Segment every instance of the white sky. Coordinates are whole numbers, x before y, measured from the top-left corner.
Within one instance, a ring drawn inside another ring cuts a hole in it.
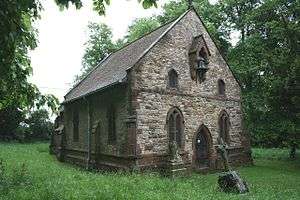
[[[44,9],[41,13],[41,20],[37,22],[36,27],[39,32],[39,43],[37,48],[30,53],[33,70],[33,75],[30,80],[37,85],[42,93],[50,93],[55,95],[62,101],[64,96],[71,86],[75,75],[79,73],[81,68],[81,61],[84,51],[84,44],[87,39],[87,26],[89,21],[94,22],[104,22],[112,28],[114,39],[122,38],[126,33],[128,27],[135,18],[150,16],[161,13],[161,8],[143,9],[137,0],[112,0],[110,5],[107,10],[105,17],[98,16],[96,12],[92,10],[92,0],[83,0],[84,6],[80,10],[76,10],[73,5],[61,12],[53,0],[42,0],[42,4]],[[171,0],[158,0],[159,6]]]

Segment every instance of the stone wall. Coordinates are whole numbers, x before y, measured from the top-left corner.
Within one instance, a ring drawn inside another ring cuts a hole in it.
[[[187,162],[192,163],[193,145],[193,139],[200,125],[204,124],[210,131],[213,141],[213,145],[217,145],[217,139],[219,130],[218,123],[218,118],[221,111],[225,110],[230,115],[230,146],[238,148],[242,146],[243,137],[242,128],[242,116],[241,109],[240,88],[232,73],[218,51],[215,45],[204,28],[201,22],[194,12],[191,11],[183,18],[157,43],[138,64],[133,73],[135,77],[133,85],[134,103],[137,115],[137,151],[139,155],[149,156],[152,155],[164,155],[168,154],[168,136],[166,124],[168,110],[174,107],[178,107],[182,112],[184,117],[185,151],[187,155]],[[210,58],[209,69],[206,75],[206,80],[201,83],[191,79],[188,52],[194,37],[202,34],[211,54]],[[170,69],[175,69],[179,76],[179,90],[167,88],[167,76]],[[226,85],[226,95],[222,96],[218,95],[218,79],[223,79]],[[214,148],[213,152],[215,159],[217,156]]]

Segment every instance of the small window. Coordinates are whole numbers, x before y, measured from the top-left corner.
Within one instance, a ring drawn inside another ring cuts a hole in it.
[[[74,142],[78,142],[79,140],[79,114],[77,109],[74,109],[73,114],[73,140]]]
[[[116,142],[116,129],[115,114],[115,110],[113,106],[110,106],[110,107],[107,112],[108,122],[108,144],[115,144]]]
[[[173,69],[169,71],[168,75],[169,83],[169,87],[172,88],[177,88],[178,86],[178,76],[177,72]]]
[[[221,95],[225,95],[225,82],[221,79],[219,80],[218,81],[218,94]]]

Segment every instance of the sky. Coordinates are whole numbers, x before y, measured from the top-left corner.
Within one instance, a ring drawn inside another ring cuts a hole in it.
[[[171,0],[158,0],[159,8],[143,9],[137,0],[112,0],[110,5],[107,9],[105,16],[99,16],[92,8],[92,0],[83,0],[83,7],[77,11],[73,5],[62,11],[58,7],[53,0],[42,0],[43,9],[40,20],[36,22],[35,26],[38,30],[38,47],[34,50],[30,52],[31,62],[33,70],[33,74],[30,81],[38,86],[41,92],[45,94],[53,94],[62,101],[64,96],[72,85],[75,75],[79,74],[81,67],[81,62],[84,52],[84,43],[88,40],[87,29],[88,22],[100,22],[105,23],[111,27],[114,36],[114,40],[121,38],[126,34],[128,26],[137,18],[151,16],[162,12],[161,5]]]

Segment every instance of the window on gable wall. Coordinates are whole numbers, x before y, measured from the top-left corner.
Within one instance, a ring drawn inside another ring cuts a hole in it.
[[[219,79],[218,82],[218,94],[221,95],[225,95],[225,82],[221,79]]]
[[[75,108],[73,111],[73,140],[74,142],[78,142],[79,138],[79,116],[78,109]]]
[[[168,74],[168,83],[169,81],[168,86],[171,88],[177,88],[178,86],[178,76],[177,72],[173,69],[171,69]]]
[[[116,142],[116,127],[115,114],[115,110],[113,106],[110,106],[108,110],[107,110],[108,126],[108,144],[115,144]]]

